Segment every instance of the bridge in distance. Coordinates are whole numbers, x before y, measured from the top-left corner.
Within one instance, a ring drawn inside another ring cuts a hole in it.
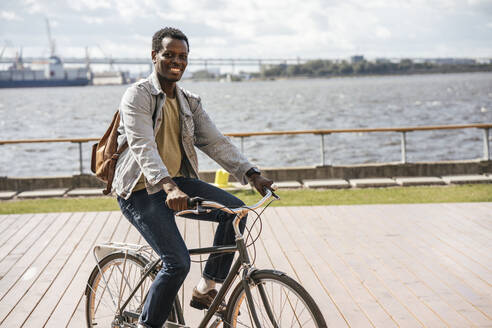
[[[330,60],[336,62],[340,62],[343,60],[352,61],[353,58],[346,59],[310,58],[302,58],[298,57],[294,58],[206,58],[202,57],[194,58],[189,58],[188,65],[198,67],[200,66],[206,69],[210,66],[227,66],[232,68],[232,72],[237,67],[256,66],[261,71],[262,67],[270,65],[287,64],[303,64],[309,61],[320,59],[325,60]],[[151,71],[153,65],[150,58],[123,58],[101,57],[88,58],[86,57],[64,57],[62,61],[66,64],[91,65],[148,65]],[[429,62],[439,64],[465,64],[492,63],[492,58],[380,58],[375,61],[382,60],[388,62],[398,63],[403,59],[409,59],[415,62]],[[22,57],[23,64],[38,64],[47,62],[47,58],[43,57]],[[10,64],[16,61],[16,58],[4,57],[0,56],[0,64]],[[362,56],[354,56],[361,58],[365,58]]]
[[[257,66],[260,70],[263,65],[294,64],[302,64],[312,59],[301,58],[296,58],[189,58],[188,65],[197,66],[201,66],[206,69],[209,66],[228,66],[234,68],[238,66]],[[97,65],[101,64],[110,65],[147,65],[151,66],[153,65],[150,58],[94,58],[64,57],[62,61],[66,64],[78,64],[82,65],[93,64]],[[21,61],[25,64],[45,63],[48,59],[39,57],[23,57]],[[15,58],[5,58],[0,58],[0,64],[7,64],[15,62]]]

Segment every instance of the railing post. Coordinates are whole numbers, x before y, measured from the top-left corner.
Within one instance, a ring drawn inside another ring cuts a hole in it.
[[[78,142],[79,150],[79,163],[80,175],[84,174],[83,173],[83,163],[82,146],[82,142]]]
[[[324,141],[324,134],[320,134],[321,138],[320,140],[321,142],[320,146],[321,148],[321,162],[322,166],[325,166],[325,155],[324,148],[325,150]]]
[[[244,136],[242,136],[240,137],[241,143],[241,153],[244,154]]]
[[[489,128],[484,128],[483,131],[483,154],[484,160],[490,160],[490,156],[489,139]]]
[[[401,131],[401,161],[404,165],[407,161],[406,160],[406,131]]]

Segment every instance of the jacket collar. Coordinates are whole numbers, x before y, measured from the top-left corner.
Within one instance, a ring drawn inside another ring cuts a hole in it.
[[[177,84],[176,87],[176,95],[179,105],[180,103],[180,108],[182,112],[185,116],[192,116],[192,111],[191,113],[189,102],[187,96],[185,95],[183,90]]]
[[[156,74],[156,72],[154,69],[153,72],[149,75],[148,79],[150,83],[151,87],[151,94],[156,96],[164,93],[162,90]]]
[[[192,116],[192,113],[190,109],[188,100],[186,96],[179,85],[176,84],[176,96],[180,105],[180,108],[185,116]],[[161,88],[160,84],[157,77],[155,70],[149,75],[148,79],[150,83],[151,89],[151,94],[156,96],[160,94],[165,95]]]

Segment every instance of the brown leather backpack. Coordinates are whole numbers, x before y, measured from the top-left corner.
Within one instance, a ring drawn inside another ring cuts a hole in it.
[[[120,120],[119,110],[117,110],[113,117],[112,122],[103,136],[98,143],[94,144],[92,148],[91,169],[98,179],[106,183],[106,188],[102,191],[105,196],[111,192],[116,166],[116,163],[121,153],[127,149],[128,143],[126,142],[118,148],[117,138],[119,134],[117,130],[119,126]]]

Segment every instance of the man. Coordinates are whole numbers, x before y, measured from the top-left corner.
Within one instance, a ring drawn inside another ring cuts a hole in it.
[[[151,286],[139,320],[139,327],[162,327],[172,307],[172,303],[189,270],[190,258],[185,244],[175,223],[174,212],[186,209],[188,198],[198,196],[221,203],[229,207],[238,207],[245,204],[231,194],[198,179],[198,164],[194,145],[211,157],[244,184],[250,181],[260,193],[264,194],[264,188],[271,186],[272,181],[261,176],[260,171],[249,162],[228,139],[219,132],[203,108],[199,97],[177,86],[187,65],[189,49],[188,38],[179,30],[167,27],[155,33],[152,40],[152,59],[155,69],[148,78],[129,87],[122,99],[120,106],[121,121],[119,128],[120,136],[118,141],[120,145],[127,139],[129,147],[120,157],[117,164],[113,186],[118,196],[118,202],[124,215],[138,230],[163,261],[163,266]],[[201,278],[192,295],[192,306],[203,309],[209,307],[217,292],[214,284],[223,282],[229,271],[233,258],[233,254],[209,256]],[[214,239],[214,245],[234,244],[235,238],[231,221],[233,217],[221,211],[193,217],[197,219],[219,222]],[[240,228],[244,229],[245,221]]]

